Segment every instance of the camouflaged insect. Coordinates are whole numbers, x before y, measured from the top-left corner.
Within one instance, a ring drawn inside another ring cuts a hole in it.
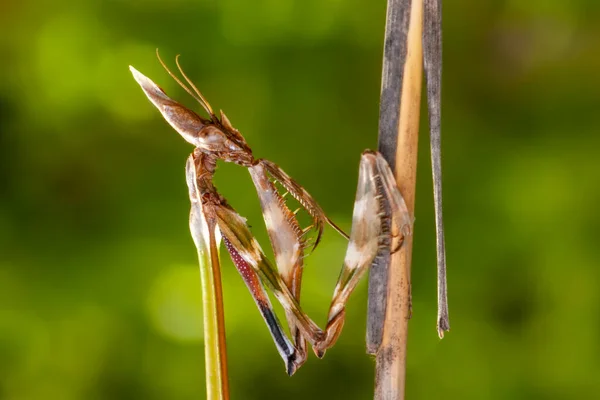
[[[255,158],[244,138],[221,110],[219,118],[200,92],[184,73],[176,59],[179,70],[191,89],[182,82],[158,58],[164,68],[184,89],[202,105],[209,118],[202,117],[167,96],[164,91],[148,78],[132,67],[131,72],[148,98],[158,109],[166,120],[184,139],[195,147],[187,161],[186,174],[192,208],[190,219],[192,232],[196,242],[204,235],[221,235],[229,254],[253,297],[269,329],[278,350],[286,365],[287,373],[291,376],[305,361],[307,356],[306,347],[308,342],[317,356],[322,357],[327,349],[334,345],[343,327],[347,300],[361,278],[370,267],[381,250],[392,251],[399,249],[405,236],[411,234],[412,220],[387,163],[379,153],[365,150],[360,161],[358,184],[352,220],[352,229],[349,237],[329,219],[311,195],[275,164],[267,160]],[[302,311],[300,301],[303,261],[308,249],[317,247],[326,223],[350,240],[329,310],[327,327],[323,330]],[[212,180],[218,160],[235,163],[248,168],[259,197],[265,222],[275,257],[275,267],[267,258],[250,231],[245,219],[238,214],[217,191]],[[287,206],[284,197],[289,193],[311,217],[313,223],[302,229],[295,214]],[[286,336],[270,302],[264,284],[268,287],[284,308],[292,340]],[[199,230],[195,225],[200,211],[209,225],[219,229]],[[315,233],[313,243],[307,239],[311,231]],[[287,193],[281,195],[275,183],[282,187]],[[211,243],[217,243],[213,236]]]

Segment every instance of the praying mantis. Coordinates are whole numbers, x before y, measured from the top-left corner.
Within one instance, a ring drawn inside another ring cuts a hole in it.
[[[217,235],[222,239],[236,267],[248,288],[270,332],[278,351],[285,363],[287,372],[290,376],[307,360],[307,343],[311,345],[314,352],[320,358],[334,345],[341,332],[345,317],[345,304],[357,284],[381,254],[397,251],[402,245],[404,238],[412,233],[412,218],[398,189],[392,171],[381,154],[367,149],[361,156],[357,189],[353,212],[351,234],[347,235],[328,217],[310,194],[273,162],[255,157],[244,138],[222,111],[217,115],[201,93],[183,71],[176,56],[176,64],[187,85],[182,82],[163,62],[157,52],[158,59],[168,74],[202,106],[209,118],[204,118],[172,99],[156,84],[130,65],[130,70],[145,94],[175,131],[195,147],[186,164],[186,179],[192,205],[191,222],[203,217],[210,229],[194,233],[195,224],[191,223],[193,236],[208,235],[211,255],[217,254]],[[335,287],[325,329],[321,329],[300,307],[301,283],[304,257],[319,244],[324,227],[327,223],[349,241],[341,272]],[[218,160],[234,163],[247,168],[258,193],[265,222],[275,257],[276,267],[271,263],[252,234],[244,218],[238,214],[218,192],[212,181]],[[283,306],[290,331],[291,340],[286,336],[269,300],[265,284]],[[309,215],[313,223],[302,228],[295,214],[286,205],[285,196],[289,193]],[[313,244],[308,238],[311,232],[316,234]]]

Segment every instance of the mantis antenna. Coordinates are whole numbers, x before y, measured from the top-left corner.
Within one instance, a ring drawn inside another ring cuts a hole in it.
[[[202,105],[211,116],[212,117],[215,115],[210,105],[204,97],[199,90],[194,84],[187,76],[180,65],[179,60],[180,55],[177,55],[175,59],[176,63],[177,66],[179,71],[186,81],[193,89],[198,96],[199,96],[202,101]]]
[[[159,61],[162,66],[171,77],[189,94],[203,107],[213,120],[215,116],[211,107],[199,91],[195,86],[188,78],[185,74],[180,66],[178,61],[179,55],[176,56],[176,62],[179,70],[185,79],[194,89],[195,93],[191,90],[169,69],[160,57],[158,49],[156,49],[156,54]]]

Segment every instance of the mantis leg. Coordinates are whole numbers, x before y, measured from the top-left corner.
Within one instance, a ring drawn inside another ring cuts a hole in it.
[[[226,207],[220,207],[216,209],[218,226],[222,234],[229,242],[239,255],[258,275],[270,288],[283,307],[287,315],[293,315],[295,319],[295,324],[309,343],[314,346],[324,339],[324,333],[302,310],[296,299],[276,269],[265,256],[260,246],[250,231],[244,219],[231,209]]]
[[[200,252],[209,252],[212,266],[219,264],[217,244],[222,235],[217,227],[217,209],[229,207],[220,199],[212,183],[212,160],[208,159],[206,155],[200,152],[194,152],[188,159],[186,166],[186,175],[192,207],[190,218],[190,225],[192,232],[192,236]],[[247,286],[259,310],[269,329],[278,350],[285,362],[288,374],[292,375],[301,364],[297,362],[297,352],[286,336],[274,312],[268,296],[256,272],[242,259],[237,251],[232,246],[225,236],[224,241],[234,263]],[[203,219],[206,223],[202,224]]]
[[[326,216],[324,212],[318,204],[306,190],[289,176],[277,165],[269,160],[262,159],[258,162],[264,166],[271,176],[283,186],[306,210],[313,218],[314,226],[317,232],[317,236],[313,248],[317,246],[320,241],[325,221],[327,223],[343,236],[348,239],[347,234]]]
[[[334,345],[342,329],[345,316],[345,305],[350,295],[360,280],[371,266],[382,247],[396,251],[401,246],[404,236],[411,234],[411,219],[403,199],[398,190],[392,173],[387,163],[379,153],[367,151],[362,154],[360,165],[358,184],[354,207],[350,239],[342,269],[335,288],[329,312],[325,339],[313,348],[318,356],[322,356],[326,350]]]
[[[304,362],[305,358],[298,358],[298,353],[295,348],[286,336],[277,317],[264,287],[259,279],[258,275],[240,255],[232,245],[230,241],[225,237],[224,241],[228,251],[235,265],[247,286],[260,312],[268,327],[274,342],[280,355],[286,364],[287,373],[291,376]]]
[[[353,215],[353,224],[350,240],[342,270],[335,289],[329,313],[327,328],[323,332],[302,310],[294,292],[299,291],[302,243],[297,234],[297,223],[288,209],[283,207],[281,198],[273,194],[260,196],[268,226],[281,228],[281,237],[275,232],[270,232],[271,237],[275,237],[274,247],[283,267],[280,272],[268,260],[242,217],[224,202],[217,202],[210,205],[210,214],[214,217],[233,260],[249,288],[270,330],[280,353],[286,362],[288,373],[292,373],[304,362],[305,356],[301,351],[292,351],[290,342],[285,337],[277,320],[259,278],[269,286],[292,322],[290,327],[299,331],[302,337],[297,342],[301,347],[305,338],[311,344],[317,356],[322,357],[327,349],[334,344],[343,327],[346,302],[360,279],[372,264],[378,252],[383,248],[399,249],[405,235],[411,234],[411,218],[395,183],[391,170],[379,153],[366,151],[361,158],[358,187]],[[250,171],[259,190],[264,184],[267,193],[272,189],[264,172],[259,166]],[[207,180],[212,177],[198,173],[198,182],[212,191],[214,187],[207,185]]]
[[[306,245],[303,233],[295,216],[288,208],[283,198],[278,192],[275,186],[270,180],[263,164],[259,163],[249,168],[249,172],[256,187],[269,237],[274,251],[277,268],[282,279],[296,300],[300,302],[302,272],[303,272],[303,251]],[[292,311],[287,311],[286,316],[291,335],[297,352],[297,357],[296,361],[299,367],[306,359],[306,341],[302,335]]]
[[[367,151],[363,154],[360,165],[358,188],[353,216],[353,227],[343,267],[335,289],[330,309],[327,327],[324,333],[301,309],[295,297],[275,268],[271,265],[247,227],[244,220],[232,210],[224,208],[217,209],[218,223],[221,231],[240,255],[259,275],[271,288],[288,315],[293,315],[298,328],[310,343],[318,356],[322,357],[326,349],[333,346],[342,329],[344,318],[344,308],[348,298],[358,282],[372,264],[377,254],[382,247],[398,250],[405,235],[410,235],[412,222],[405,204],[396,186],[392,172],[382,156],[374,152]]]
[[[203,303],[204,337],[207,391],[207,397],[229,399],[225,329],[220,268],[220,261],[218,255],[218,248],[221,238],[214,215],[211,211],[210,204],[203,204],[197,183],[195,159],[193,155],[188,158],[186,166],[186,174],[189,191],[191,206],[189,224],[192,237],[198,251]]]
[[[267,160],[262,159],[257,163],[248,169],[250,173],[259,197],[265,222],[276,259],[276,265],[283,280],[296,300],[300,301],[304,251],[307,246],[306,234],[310,227],[305,230],[301,229],[295,216],[288,208],[283,198],[269,178],[271,177],[282,185],[301,205],[313,219],[312,227],[317,233],[313,248],[319,243],[322,233],[324,224],[328,223],[341,234],[348,239],[346,234],[326,216],[322,209],[307,191],[290,177],[277,165]],[[294,313],[289,309],[286,313],[288,324],[297,352],[297,362],[301,365],[306,359],[306,341],[297,325]]]

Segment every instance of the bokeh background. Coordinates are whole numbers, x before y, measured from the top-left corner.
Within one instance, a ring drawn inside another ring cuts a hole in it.
[[[132,64],[190,107],[200,108],[162,70],[153,54],[157,46],[169,63],[180,52],[183,66],[216,109],[223,108],[258,156],[274,160],[306,187],[338,224],[349,230],[360,151],[376,145],[385,1],[347,0],[78,1],[4,0],[0,3],[0,399],[204,399],[201,297],[196,254],[188,232],[188,201],[183,168],[191,147],[168,127],[131,77],[127,67]],[[413,316],[410,327],[407,393],[409,399],[594,399],[600,391],[600,273],[599,267],[600,197],[600,3],[594,0],[548,1],[461,1],[444,3],[443,156],[451,331],[442,342],[435,333],[436,296],[433,211],[427,135],[420,146],[413,270]],[[345,330],[336,346],[322,361],[312,357],[293,378],[288,378],[258,311],[228,257],[223,255],[223,275],[232,395],[234,399],[366,399],[372,396],[373,362],[364,352],[366,284],[362,283],[350,302]],[[344,241],[330,229],[318,251],[307,260],[302,305],[322,325],[344,252]],[[255,192],[245,169],[221,164],[216,178],[219,189],[242,215],[247,216],[264,248],[269,248]]]

